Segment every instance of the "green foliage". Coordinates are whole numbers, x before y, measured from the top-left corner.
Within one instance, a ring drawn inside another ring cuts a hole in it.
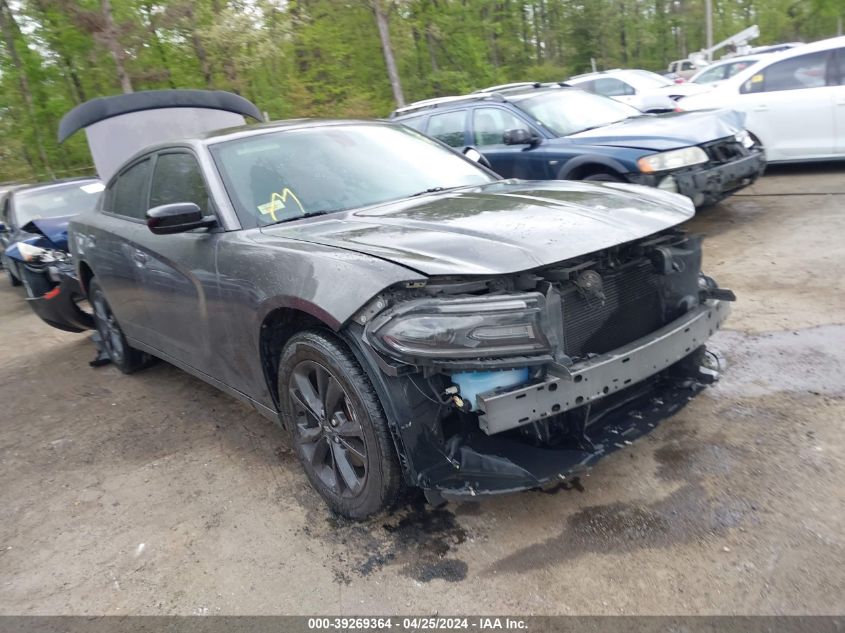
[[[0,166],[0,180],[32,180],[87,173],[91,162],[82,133],[58,147],[55,139],[59,119],[70,108],[90,98],[120,93],[121,89],[212,88],[234,91],[248,97],[272,118],[305,116],[352,117],[384,116],[395,106],[371,2],[380,1],[388,16],[391,45],[407,100],[471,91],[488,85],[524,80],[556,81],[590,69],[593,60],[599,68],[640,67],[661,70],[670,62],[704,46],[703,0],[0,0]],[[713,0],[716,42],[756,22],[763,34],[757,44],[834,36],[845,15],[845,0]]]

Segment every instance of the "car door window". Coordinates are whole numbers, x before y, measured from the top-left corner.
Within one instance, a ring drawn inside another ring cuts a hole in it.
[[[754,64],[758,60],[744,60],[730,64],[725,67],[725,71],[724,78],[726,79],[732,77],[742,71]]]
[[[826,60],[830,55],[830,51],[820,51],[791,58],[772,64],[746,81],[742,88],[742,93],[769,92],[816,88],[826,86],[827,80]]]
[[[137,163],[117,176],[106,192],[103,203],[103,209],[110,213],[135,219],[144,219],[147,207],[146,202],[147,188],[150,172],[151,161],[149,158]]]
[[[688,61],[684,61],[681,66],[682,71],[689,71],[694,69],[694,67],[692,63]]]
[[[593,91],[598,94],[609,97],[634,95],[635,91],[632,86],[618,79],[612,78],[600,78],[595,81],[595,87]]]
[[[506,110],[499,108],[477,108],[473,114],[474,141],[477,146],[499,145],[503,143],[503,136],[505,131],[515,129],[530,129],[526,123]]]
[[[183,152],[161,154],[157,157],[150,192],[149,208],[166,204],[192,202],[196,204],[204,214],[208,211],[209,198],[206,186],[197,160],[191,153]]]
[[[720,65],[708,69],[699,75],[695,82],[698,83],[709,83],[719,81],[724,78],[725,74],[726,65]]]
[[[845,85],[845,46],[834,51],[833,57],[829,58],[830,69],[829,76],[830,80],[829,81],[830,85]]]
[[[402,119],[400,123],[421,132],[423,131],[424,126],[426,118],[425,116],[417,116]]]
[[[460,110],[431,116],[427,129],[427,134],[453,147],[463,147],[465,144],[466,110]]]

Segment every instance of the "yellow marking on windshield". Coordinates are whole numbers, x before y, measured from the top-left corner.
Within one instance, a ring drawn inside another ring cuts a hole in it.
[[[304,215],[305,211],[301,203],[297,197],[289,188],[285,188],[281,193],[273,193],[270,202],[260,205],[257,208],[262,215],[270,215],[273,221],[277,222],[276,212],[285,209],[289,200],[292,199],[299,208],[300,212]]]

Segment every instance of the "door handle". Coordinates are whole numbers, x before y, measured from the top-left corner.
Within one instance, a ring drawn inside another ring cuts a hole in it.
[[[766,104],[762,104],[753,108],[754,111],[761,112],[768,111],[768,107]]]
[[[148,260],[148,256],[142,251],[135,250],[132,255],[133,260],[135,261],[137,265],[141,266],[145,265]]]

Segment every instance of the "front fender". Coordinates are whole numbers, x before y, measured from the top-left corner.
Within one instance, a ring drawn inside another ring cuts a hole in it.
[[[571,174],[575,173],[580,168],[586,165],[596,165],[608,168],[621,175],[628,174],[631,170],[621,162],[610,157],[597,154],[588,154],[579,156],[568,161],[564,164],[558,173],[557,179],[570,179]]]

